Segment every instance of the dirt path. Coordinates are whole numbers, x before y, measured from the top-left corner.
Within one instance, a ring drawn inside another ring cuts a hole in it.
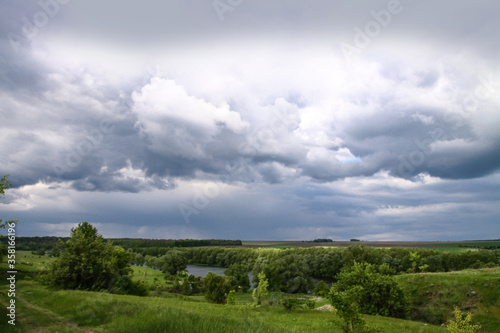
[[[93,333],[95,332],[84,327],[80,327],[74,323],[67,320],[55,313],[49,310],[40,307],[32,303],[25,298],[19,294],[16,294],[16,303],[19,302],[21,307],[24,307],[26,311],[21,311],[25,313],[17,313],[16,320],[31,332],[40,333],[46,332],[48,328],[61,327],[70,328],[72,332],[78,332]],[[50,326],[44,327],[34,327],[32,322],[29,318],[29,316],[39,316],[47,318],[50,322]],[[5,303],[2,300],[1,303]]]

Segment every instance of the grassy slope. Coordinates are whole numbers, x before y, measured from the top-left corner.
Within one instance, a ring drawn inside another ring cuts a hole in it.
[[[483,325],[486,332],[500,332],[500,267],[494,268],[444,273],[433,273],[400,275],[394,278],[401,285],[413,304],[413,308],[411,312],[411,319],[420,320],[437,324],[443,323],[453,315],[453,306],[458,306],[461,310],[472,312],[474,321]]]
[[[251,294],[238,294],[236,306],[225,306],[206,303],[202,296],[186,297],[161,293],[162,297],[140,297],[78,291],[53,291],[30,279],[30,274],[42,268],[51,258],[33,256],[27,253],[18,252],[17,257],[18,280],[17,284],[18,294],[16,302],[18,320],[17,331],[7,324],[5,320],[0,320],[0,332],[128,332],[132,331],[151,332],[332,332],[339,331],[330,321],[337,319],[334,312],[310,310],[296,310],[290,313],[277,306],[266,306],[259,308],[248,307],[245,303],[251,302]],[[500,331],[500,320],[499,287],[500,269],[451,273],[406,275],[395,277],[411,296],[414,303],[420,305],[415,307],[413,314],[425,315],[429,318],[444,318],[450,315],[453,303],[469,309],[475,313],[475,319],[485,325],[486,332]],[[385,332],[446,332],[438,326],[388,318],[366,316],[368,324]],[[134,278],[141,280],[152,286],[166,284],[162,274],[151,269],[134,267]],[[7,301],[5,278],[2,274],[0,300],[2,304],[0,316],[6,318],[5,306]],[[267,302],[273,305],[279,297],[272,293]],[[2,273],[7,269],[4,262],[0,267]],[[477,295],[467,296],[473,289]],[[323,299],[317,306],[325,304]]]

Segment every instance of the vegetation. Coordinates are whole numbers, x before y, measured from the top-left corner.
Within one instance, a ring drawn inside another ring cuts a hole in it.
[[[239,246],[243,243],[239,240],[204,240],[184,239],[176,240],[152,239],[110,238],[104,240],[116,246],[122,247],[144,255],[151,255],[156,256],[164,254],[173,248],[179,248],[205,246]],[[16,249],[22,251],[44,251],[48,253],[52,253],[52,251],[56,250],[60,241],[66,242],[70,237],[39,236],[31,237],[23,237],[16,237]],[[57,252],[53,253],[57,256]],[[0,179],[0,186],[2,184]]]
[[[360,312],[367,314],[376,315],[389,316],[397,318],[407,318],[408,305],[404,294],[402,290],[390,276],[379,273],[374,265],[366,263],[359,263],[355,262],[354,265],[349,272],[341,272],[338,276],[337,281],[332,290],[333,294],[343,293],[347,294],[354,303],[358,304]],[[349,304],[348,308],[353,309],[358,307],[353,307]]]
[[[104,241],[101,235],[98,234],[97,229],[87,222],[83,222],[71,230],[71,236],[69,240],[62,245],[62,250],[60,256],[50,264],[49,269],[43,276],[43,281],[55,287],[59,287],[65,289],[72,289],[98,291],[105,290],[120,293],[133,293],[144,294],[147,292],[140,285],[131,281],[130,276],[132,271],[129,265],[131,258],[131,254],[120,247],[114,247]]]
[[[257,288],[253,290],[252,295],[253,300],[254,300],[256,305],[261,305],[263,299],[267,296],[268,292],[267,288],[268,288],[269,284],[265,274],[262,272],[258,274],[258,277],[259,283],[257,287]]]
[[[211,272],[210,271],[204,279],[203,278],[204,288],[205,292],[204,293],[205,298],[210,302],[220,304],[224,304],[227,299],[227,295],[231,289],[231,284],[230,280],[225,277],[216,274]]]
[[[481,327],[480,325],[476,325],[472,324],[471,314],[469,312],[465,315],[461,312],[459,308],[455,306],[454,309],[455,316],[454,318],[447,327],[449,332],[456,333],[474,333],[478,331]]]
[[[304,242],[320,243],[324,243],[333,242],[333,240],[331,239],[321,238],[323,239],[315,239],[311,241],[306,241]]]
[[[318,296],[324,297],[328,296],[330,289],[326,283],[322,280],[316,284],[316,285],[314,289],[314,294]]]
[[[159,262],[162,272],[166,273],[167,272],[173,275],[177,275],[181,271],[185,270],[187,266],[187,259],[183,256],[181,252],[173,250],[163,256],[159,258]]]
[[[345,333],[361,333],[370,331],[367,326],[365,320],[361,317],[359,308],[360,298],[360,290],[362,287],[357,286],[344,291],[339,290],[338,285],[333,286],[329,295],[331,303],[337,311],[340,320],[335,322],[341,329]]]
[[[14,330],[7,326],[5,321],[0,321],[0,331],[5,332],[71,332],[128,332],[132,331],[151,332],[165,331],[188,332],[342,332],[341,327],[332,325],[332,321],[342,321],[337,311],[326,311],[310,310],[305,306],[296,306],[286,312],[280,301],[280,293],[270,291],[260,307],[248,307],[253,301],[251,293],[236,293],[235,305],[229,307],[207,302],[202,293],[186,296],[167,293],[166,290],[172,281],[163,279],[164,275],[159,271],[143,267],[133,267],[132,279],[145,284],[152,290],[151,297],[141,297],[84,291],[52,290],[34,280],[37,273],[56,259],[45,256],[33,255],[28,252],[18,252],[16,266],[19,280],[17,286],[18,296],[16,306],[19,317]],[[500,286],[497,282],[500,277],[500,268],[434,274],[422,273],[393,276],[404,291],[415,296],[410,297],[413,310],[413,301],[420,302],[420,309],[426,308],[429,313],[443,307],[444,319],[435,325],[386,317],[365,315],[362,318],[370,329],[382,332],[444,332],[448,329],[439,326],[454,318],[453,305],[457,305],[462,311],[472,313],[472,325],[481,324],[484,332],[498,332],[500,327],[500,317],[497,312],[500,307]],[[321,308],[332,301],[305,294],[291,295],[301,302],[316,301],[315,308]],[[6,291],[6,262],[0,265],[0,287]],[[0,296],[0,303],[7,304],[7,296],[4,291]],[[5,317],[5,308],[1,306],[0,315]],[[420,289],[415,293],[410,292],[415,288]],[[444,295],[439,298],[439,291]]]
[[[461,311],[471,312],[474,323],[483,325],[484,332],[493,332],[500,331],[500,282],[500,268],[490,268],[444,273],[430,273],[408,274],[393,277],[407,297],[409,304],[409,319],[439,325],[444,324],[453,317],[454,306],[458,306]]]
[[[232,264],[229,268],[224,271],[224,275],[226,275],[231,281],[233,288],[241,289],[242,292],[247,292],[250,287],[250,281],[248,275],[248,270],[245,265],[236,263],[237,264]]]

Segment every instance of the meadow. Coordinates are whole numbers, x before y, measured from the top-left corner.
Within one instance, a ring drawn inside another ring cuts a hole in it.
[[[3,319],[0,323],[0,332],[284,332],[341,332],[332,322],[339,319],[334,311],[299,308],[288,312],[279,304],[281,293],[271,292],[261,307],[253,307],[251,293],[237,293],[236,305],[221,305],[208,303],[202,295],[186,296],[161,292],[168,282],[161,272],[148,268],[134,266],[134,279],[142,281],[153,290],[148,297],[130,296],[86,291],[54,290],[36,281],[36,274],[45,267],[51,258],[20,251],[17,255],[17,265],[18,274],[16,302],[17,323],[14,328]],[[474,314],[474,319],[484,325],[484,332],[496,332],[500,330],[500,268],[492,268],[457,272],[396,275],[397,282],[406,290],[414,305],[411,314],[414,320],[425,320],[438,323],[451,315],[452,305],[456,304]],[[442,326],[421,322],[374,316],[364,316],[369,326],[384,332],[447,332]],[[6,293],[6,276],[1,279],[1,296],[2,308],[0,315],[6,319],[5,307],[8,301]],[[298,294],[302,298],[312,298],[316,300],[315,309],[329,304],[327,299],[316,298],[308,294]],[[6,263],[1,263],[1,271],[6,272]]]

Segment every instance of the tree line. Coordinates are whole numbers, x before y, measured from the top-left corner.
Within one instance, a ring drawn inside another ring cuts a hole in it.
[[[169,248],[180,247],[222,246],[242,246],[241,240],[204,239],[180,239],[176,240],[172,239],[153,239],[119,238],[109,238],[103,240],[110,243],[115,246],[119,246],[136,252],[151,255],[156,255],[165,254]],[[54,256],[57,256],[60,250],[60,243],[66,243],[71,237],[40,236],[30,237],[22,237],[16,237],[16,249],[19,251],[32,251],[41,254],[50,253],[54,250]],[[0,238],[0,244],[6,245],[8,240],[5,238]]]
[[[271,289],[291,293],[312,291],[314,278],[334,282],[339,273],[350,270],[357,263],[364,263],[372,265],[379,272],[385,275],[392,275],[404,273],[431,272],[444,272],[461,270],[471,268],[493,267],[500,264],[500,251],[482,250],[459,253],[441,253],[430,249],[414,248],[374,248],[361,245],[352,245],[346,248],[294,248],[286,249],[264,248],[222,248],[218,247],[204,248],[182,248],[168,249],[163,255],[157,256],[145,255],[137,252],[132,254],[132,264],[142,265],[166,271],[165,261],[169,258],[175,257],[177,261],[182,260],[186,264],[195,264],[229,268],[236,264],[245,266],[247,272],[253,272],[254,282],[258,282],[258,274],[263,271],[268,278]]]

